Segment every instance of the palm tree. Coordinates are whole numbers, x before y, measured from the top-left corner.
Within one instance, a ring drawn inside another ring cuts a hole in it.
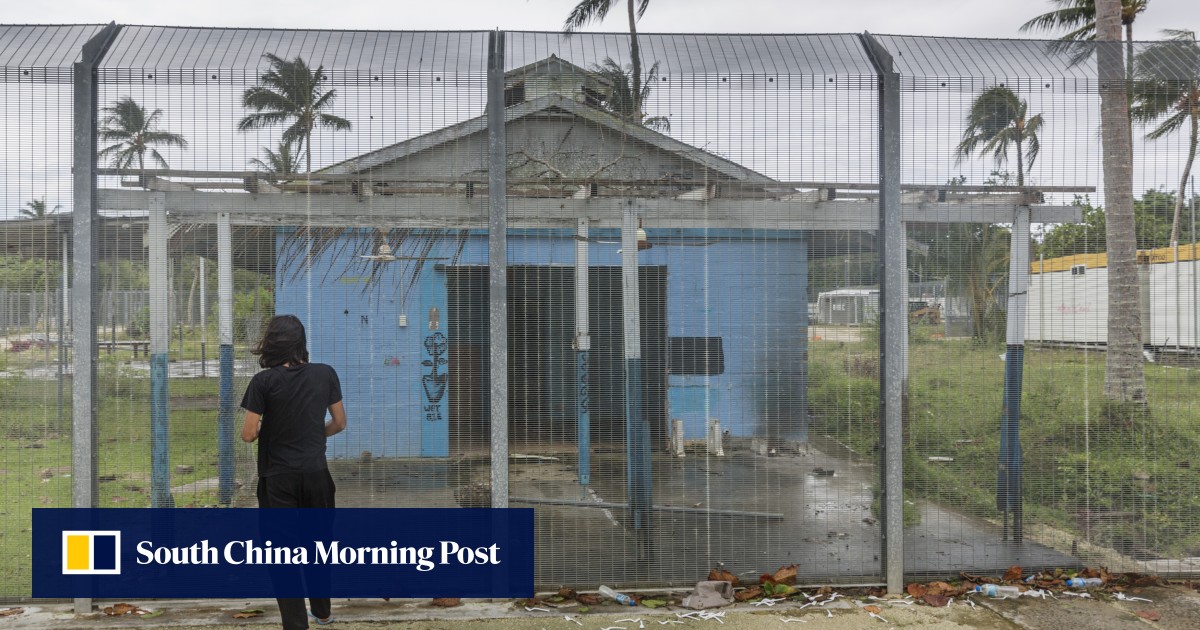
[[[1096,0],[1049,0],[1060,8],[1036,17],[1021,26],[1019,31],[1054,31],[1062,29],[1069,29],[1060,39],[1062,46],[1053,46],[1050,50],[1061,50],[1072,42],[1095,41],[1097,33],[1097,19]],[[1138,15],[1147,9],[1149,0],[1120,0],[1120,19],[1125,31],[1127,66],[1131,68],[1133,60],[1133,25]],[[1090,54],[1090,48],[1080,48],[1078,53],[1073,56],[1073,62],[1078,63]],[[1127,78],[1132,78],[1132,70],[1128,70]]]
[[[594,66],[593,71],[602,79],[611,85],[610,93],[602,100],[603,107],[619,118],[643,126],[663,132],[670,132],[670,120],[664,116],[648,117],[640,108],[640,104],[645,102],[658,75],[658,65],[657,61],[647,72],[646,81],[640,88],[640,92],[635,95],[632,78],[634,74],[633,68],[623,68],[611,58],[606,58],[604,63]]]
[[[146,154],[161,167],[168,168],[167,163],[155,146],[172,146],[185,148],[189,145],[182,135],[156,128],[163,113],[161,109],[156,109],[148,115],[143,107],[130,97],[123,97],[102,110],[105,116],[101,123],[99,138],[102,142],[115,142],[98,153],[100,159],[110,159],[114,167],[124,169],[136,164],[140,172],[144,172]],[[145,187],[145,176],[139,174],[139,182]]]
[[[32,219],[37,219],[46,218],[48,215],[58,211],[62,206],[57,204],[53,209],[48,211],[44,197],[41,201],[36,199],[26,202],[25,207],[21,208],[19,212],[21,217]]]
[[[264,173],[272,175],[284,175],[298,173],[300,154],[295,152],[295,142],[279,141],[278,150],[274,151],[267,147],[263,147],[265,159],[253,158],[248,162]]]
[[[642,68],[636,23],[646,11],[650,0],[627,0],[627,10],[630,34],[631,72],[632,87],[629,93],[633,96],[632,109],[636,118],[641,119],[643,89]],[[581,0],[570,13],[564,23],[564,32],[569,34],[594,21],[598,22],[604,19],[617,0]]]
[[[1170,241],[1172,248],[1178,243],[1181,213],[1184,201],[1187,182],[1195,159],[1200,132],[1200,47],[1192,30],[1168,30],[1163,32],[1173,41],[1154,43],[1137,56],[1131,115],[1134,121],[1146,125],[1162,120],[1158,125],[1144,136],[1150,140],[1156,140],[1172,133],[1189,123],[1189,148],[1175,201]]]
[[[1010,145],[1015,148],[1017,167],[1016,184],[1023,187],[1025,172],[1032,167],[1040,151],[1038,134],[1043,122],[1041,114],[1028,116],[1028,102],[1020,99],[1009,87],[995,86],[982,92],[974,101],[967,115],[964,133],[956,151],[959,163],[977,150],[992,153],[997,164],[1006,163]]]
[[[1115,410],[1131,405],[1145,406],[1146,390],[1141,341],[1140,288],[1136,259],[1136,228],[1132,190],[1132,143],[1128,94],[1122,80],[1123,61],[1119,50],[1103,44],[1097,48],[1097,62],[1100,91],[1100,120],[1103,160],[1109,299],[1104,394]],[[1097,39],[1100,43],[1121,41],[1122,0],[1096,0]]]
[[[351,121],[326,112],[335,102],[336,89],[324,90],[324,84],[327,79],[322,65],[313,70],[299,56],[289,62],[269,52],[263,56],[269,61],[270,67],[260,78],[260,84],[246,90],[243,95],[243,105],[254,112],[243,117],[237,127],[243,131],[260,129],[290,123],[281,138],[284,143],[296,143],[304,148],[306,172],[312,173],[311,138],[314,128],[319,127],[342,131],[352,129]]]

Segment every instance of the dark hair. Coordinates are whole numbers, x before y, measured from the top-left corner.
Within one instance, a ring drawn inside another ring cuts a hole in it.
[[[261,339],[252,352],[259,356],[259,365],[263,368],[270,368],[289,363],[296,365],[309,362],[309,356],[306,346],[306,338],[304,326],[295,315],[280,315],[272,318],[268,324]]]

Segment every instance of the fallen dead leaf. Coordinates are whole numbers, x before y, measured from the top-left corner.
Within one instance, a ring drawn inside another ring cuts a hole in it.
[[[103,614],[107,616],[142,615],[146,614],[150,611],[143,610],[136,606],[125,603],[119,603],[112,606],[103,608]]]
[[[1142,610],[1136,612],[1137,616],[1147,620],[1156,622],[1161,620],[1161,615],[1159,612],[1152,610]]]
[[[16,615],[20,614],[24,612],[24,608],[7,608],[0,611],[0,617],[7,617]]]
[[[731,583],[731,585],[736,586],[739,584],[739,578],[723,568],[714,568],[710,570],[707,580],[712,581],[727,581]]]
[[[567,599],[572,599],[576,598],[577,594],[575,590],[568,587],[561,587],[557,594],[560,597]]]
[[[907,585],[906,590],[907,593],[915,598],[922,598],[927,593],[928,589],[925,584],[913,582]]]
[[[948,583],[940,581],[933,582],[930,582],[927,586],[927,593],[938,595],[949,595],[957,592],[957,589]]]
[[[599,595],[593,594],[580,594],[575,598],[581,604],[587,606],[594,606],[599,605],[601,599]]]
[[[262,615],[264,611],[260,609],[245,609],[243,610],[232,614],[232,617],[236,619],[244,619],[258,617]]]
[[[771,581],[777,584],[781,584],[794,585],[797,577],[797,565],[793,564],[782,567],[775,572],[771,577]]]
[[[866,611],[875,614],[879,614],[883,611],[879,606],[875,605],[867,605],[862,608]]]
[[[461,598],[434,598],[431,602],[433,606],[444,608],[456,607],[461,604]]]
[[[944,595],[930,593],[923,596],[923,601],[929,605],[935,607],[943,607],[947,606],[949,602],[949,598]]]
[[[1006,570],[1002,577],[1003,581],[1011,581],[1020,580],[1022,576],[1022,567],[1018,565],[1013,565]]]
[[[763,596],[763,589],[758,586],[753,586],[735,592],[734,597],[736,601],[742,602],[758,598]]]

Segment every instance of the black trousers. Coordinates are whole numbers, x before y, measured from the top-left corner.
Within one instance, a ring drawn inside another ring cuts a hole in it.
[[[328,469],[312,473],[289,473],[262,477],[258,479],[257,496],[260,508],[335,508],[335,485]],[[304,630],[309,627],[304,598],[278,598],[277,602],[282,619],[282,625],[285,630]],[[309,598],[309,604],[314,615],[323,619],[331,616],[331,600],[327,598]],[[322,576],[306,573],[305,577],[311,588],[314,580],[320,580]]]

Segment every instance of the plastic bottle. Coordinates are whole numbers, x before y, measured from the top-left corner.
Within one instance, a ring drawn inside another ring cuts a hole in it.
[[[1066,580],[1065,585],[1072,588],[1088,588],[1102,586],[1104,581],[1100,578],[1077,578],[1079,577]]]
[[[635,606],[636,602],[629,596],[615,591],[605,585],[601,585],[598,590],[600,594],[616,602],[621,605]]]
[[[1000,585],[990,584],[975,586],[974,592],[982,593],[986,596],[995,598],[1002,597],[1019,597],[1021,593],[1020,587],[1014,586]]]

